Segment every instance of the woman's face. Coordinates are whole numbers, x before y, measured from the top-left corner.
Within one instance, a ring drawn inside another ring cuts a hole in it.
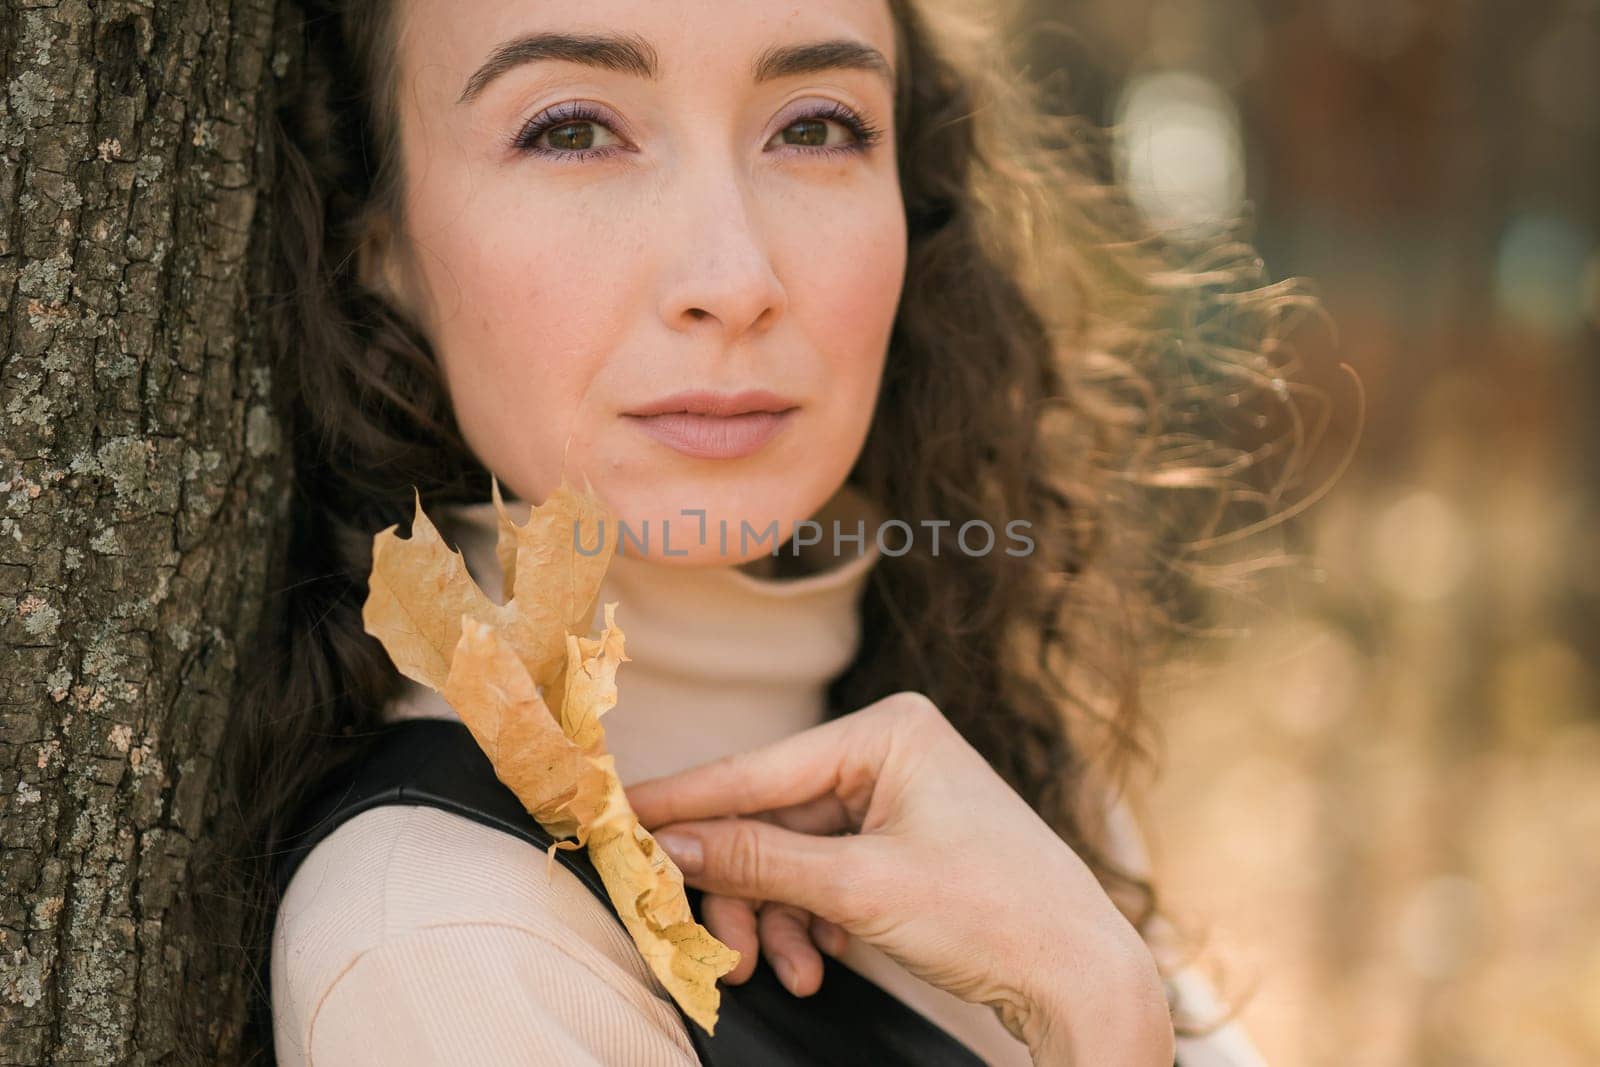
[[[660,523],[669,519],[674,562],[735,564],[773,550],[754,538],[776,519],[781,543],[841,487],[867,436],[904,275],[906,234],[894,150],[894,29],[885,0],[473,0],[399,0],[397,104],[405,194],[397,237],[378,258],[382,280],[435,344],[467,442],[504,485],[524,499],[541,501],[566,475],[579,487],[585,478],[637,536],[649,519],[650,555],[660,557]],[[628,414],[683,391],[727,394],[763,389],[788,413],[730,418]],[[740,521],[752,531],[741,552]]]

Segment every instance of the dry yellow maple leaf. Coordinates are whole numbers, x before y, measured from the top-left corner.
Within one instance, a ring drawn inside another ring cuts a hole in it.
[[[442,693],[492,762],[497,776],[556,841],[547,854],[547,874],[557,848],[585,848],[625,926],[647,963],[687,1015],[713,1034],[721,996],[715,980],[733,969],[741,956],[696,922],[686,899],[681,872],[634,816],[607,750],[600,718],[618,701],[616,674],[626,657],[624,634],[615,621],[616,602],[604,605],[604,630],[595,639],[587,636],[613,550],[601,535],[610,515],[589,488],[579,494],[565,481],[518,527],[508,514],[495,479],[491,491],[498,521],[496,555],[509,596],[502,605],[486,595],[471,577],[460,554],[447,546],[417,500],[410,538],[399,538],[393,525],[375,535],[368,597],[363,609],[364,629],[383,644],[400,673]]]

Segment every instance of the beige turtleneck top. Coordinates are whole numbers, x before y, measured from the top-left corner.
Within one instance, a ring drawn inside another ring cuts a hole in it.
[[[375,808],[349,819],[310,852],[294,875],[279,908],[272,945],[271,992],[278,1063],[284,1067],[567,1064],[689,1067],[699,1062],[680,1014],[618,920],[573,874],[524,841],[439,809],[398,805]],[[879,553],[870,533],[858,555],[835,556],[828,540],[810,549],[810,573],[791,578],[757,577],[735,567],[680,567],[618,554],[604,577],[594,625],[600,629],[604,604],[615,600],[630,659],[618,676],[619,701],[603,718],[608,746],[624,786],[775,741],[824,721],[826,687],[852,660],[859,640],[858,599]],[[874,947],[852,937],[841,961],[942,1026],[996,1067],[1025,1067],[1030,1056],[988,1007],[962,1001],[914,977]],[[438,523],[487,595],[501,600],[492,504],[447,509]],[[1203,1040],[1179,1043],[1184,1067],[1236,1067],[1260,1062],[1235,1026]],[[384,710],[386,719],[458,717],[439,694],[408,680],[403,695]],[[853,531],[855,516],[872,517],[871,505],[848,486],[824,510]],[[1206,1003],[1204,982],[1185,974],[1184,996]],[[521,522],[529,505],[509,500],[506,507]]]

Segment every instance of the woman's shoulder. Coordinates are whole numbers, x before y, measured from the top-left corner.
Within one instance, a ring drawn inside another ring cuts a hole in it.
[[[275,920],[272,950],[273,999],[314,1001],[362,954],[430,927],[469,925],[522,937],[532,934],[557,946],[581,965],[633,979],[665,994],[621,924],[606,906],[567,868],[527,842],[448,811],[417,805],[382,805],[353,816],[310,850],[288,883]]]
[[[694,1061],[691,1041],[674,1006],[615,916],[570,870],[527,842],[447,811],[425,806],[383,805],[351,817],[308,852],[285,891],[275,924],[271,962],[272,1012],[278,1063],[296,1067],[313,1062],[382,1063],[403,1067],[438,1062],[438,1050],[469,1042],[491,1062],[609,1063],[625,1059],[667,1067],[681,1067]]]

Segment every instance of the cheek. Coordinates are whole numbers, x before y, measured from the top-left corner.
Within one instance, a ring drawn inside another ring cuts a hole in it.
[[[618,323],[619,272],[623,265],[614,245],[597,225],[574,213],[542,210],[537,204],[522,204],[505,211],[474,210],[475,218],[463,219],[438,246],[441,283],[459,295],[437,325],[454,361],[490,372],[527,377],[548,372],[559,376],[572,373],[588,352],[603,351],[606,331]]]
[[[906,232],[897,188],[858,199],[842,211],[837,201],[810,218],[827,218],[828,224],[790,227],[785,233],[790,309],[797,326],[810,337],[830,379],[857,396],[874,396],[901,293],[906,261]]]
[[[527,462],[527,457],[554,454],[600,412],[604,400],[591,389],[613,344],[612,333],[623,328],[627,286],[622,274],[633,255],[618,245],[604,212],[575,212],[555,202],[526,197],[489,198],[480,187],[477,196],[439,228],[423,257],[424,281],[434,309],[432,335],[464,434],[481,458],[493,466]],[[520,461],[507,454],[515,448]]]

